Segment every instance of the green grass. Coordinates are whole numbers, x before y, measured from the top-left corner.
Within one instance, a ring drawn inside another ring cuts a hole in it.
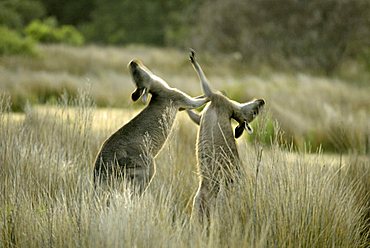
[[[1,163],[0,178],[0,246],[5,247],[115,247],[119,246],[136,247],[348,247],[367,247],[370,232],[366,216],[369,212],[369,186],[370,166],[368,157],[357,155],[328,155],[320,153],[292,152],[275,142],[270,147],[264,146],[261,140],[267,117],[262,114],[255,140],[248,144],[242,138],[238,143],[244,166],[245,176],[236,183],[226,198],[221,198],[211,213],[211,223],[203,225],[190,219],[190,202],[197,188],[197,177],[195,173],[195,142],[197,127],[183,113],[179,114],[175,127],[167,143],[156,159],[157,173],[149,189],[143,197],[130,196],[130,191],[117,187],[104,192],[95,192],[92,183],[93,160],[102,142],[107,136],[133,117],[139,110],[96,109],[92,101],[84,92],[80,92],[75,100],[64,98],[54,107],[29,106],[22,115],[8,112],[10,104],[6,97],[1,97],[0,134],[0,159]],[[106,206],[107,193],[111,203],[110,208]],[[258,160],[258,154],[262,148],[262,157]],[[278,136],[279,132],[276,127],[274,133]]]

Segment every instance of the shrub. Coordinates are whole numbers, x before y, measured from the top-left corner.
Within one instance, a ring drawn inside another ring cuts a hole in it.
[[[4,55],[21,54],[33,55],[36,54],[35,46],[33,41],[31,39],[27,38],[23,38],[21,35],[14,31],[4,26],[0,26],[0,55]]]
[[[60,38],[62,42],[72,45],[83,45],[84,43],[84,38],[73,26],[67,25],[63,25],[63,26],[56,30],[56,35]]]
[[[48,18],[43,21],[39,20],[35,20],[30,23],[25,29],[25,33],[30,37],[40,42],[45,43],[65,43],[71,45],[76,45],[76,46],[84,44],[84,38],[78,30],[72,26],[68,25],[64,25],[59,28],[55,18]]]

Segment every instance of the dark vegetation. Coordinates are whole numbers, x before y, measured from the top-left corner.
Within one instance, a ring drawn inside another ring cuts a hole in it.
[[[232,53],[244,63],[257,66],[266,65],[276,68],[310,71],[332,75],[348,65],[348,61],[356,61],[363,69],[370,70],[370,2],[365,0],[315,0],[311,1],[281,0],[276,1],[264,0],[253,1],[221,0],[212,1],[206,0],[177,0],[171,1],[157,0],[153,1],[113,0],[102,1],[70,0],[61,2],[56,0],[3,0],[0,4],[0,25],[5,26],[23,37],[30,37],[39,42],[63,42],[74,45],[82,45],[85,39],[88,43],[119,45],[135,43],[159,46],[191,47],[218,53]],[[18,53],[20,49],[8,49],[1,45],[0,54]],[[28,47],[24,50],[28,54]]]

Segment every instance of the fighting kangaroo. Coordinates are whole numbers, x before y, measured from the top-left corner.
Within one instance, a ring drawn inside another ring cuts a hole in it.
[[[94,181],[95,185],[100,182],[110,182],[118,177],[124,178],[136,188],[138,193],[142,193],[147,188],[155,173],[155,163],[154,159],[161,149],[167,138],[173,126],[176,115],[178,110],[197,108],[209,101],[203,97],[193,98],[179,90],[171,87],[162,79],[154,74],[138,60],[132,60],[128,65],[129,70],[136,85],[136,89],[131,96],[132,100],[136,101],[141,97],[144,102],[147,100],[148,93],[152,94],[149,104],[135,117],[110,136],[103,144],[97,155],[95,162],[94,175]]]
[[[194,51],[190,52],[190,60],[200,80],[203,92],[210,101],[203,110],[201,116],[191,111],[187,111],[191,119],[200,126],[197,141],[197,164],[199,176],[199,187],[193,201],[193,215],[198,215],[202,219],[203,216],[209,214],[209,207],[214,205],[216,199],[221,187],[230,187],[235,178],[237,178],[241,164],[231,124],[231,119],[236,120],[239,124],[235,129],[235,138],[240,137],[245,129],[250,133],[253,131],[249,124],[258,114],[266,102],[262,99],[255,100],[245,103],[239,103],[230,99],[221,93],[217,91],[212,90],[200,66],[196,61]]]

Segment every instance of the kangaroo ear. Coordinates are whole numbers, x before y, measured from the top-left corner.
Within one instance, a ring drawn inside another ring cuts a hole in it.
[[[245,122],[241,123],[235,128],[235,137],[236,139],[240,137],[243,133],[245,126]]]
[[[145,87],[142,93],[142,102],[145,104],[147,102],[148,96],[148,92],[146,88]]]
[[[142,93],[142,90],[138,88],[131,94],[131,97],[133,101],[137,101],[140,97]]]
[[[250,124],[245,122],[245,127],[248,133],[251,134],[253,133],[253,128],[249,125]]]

